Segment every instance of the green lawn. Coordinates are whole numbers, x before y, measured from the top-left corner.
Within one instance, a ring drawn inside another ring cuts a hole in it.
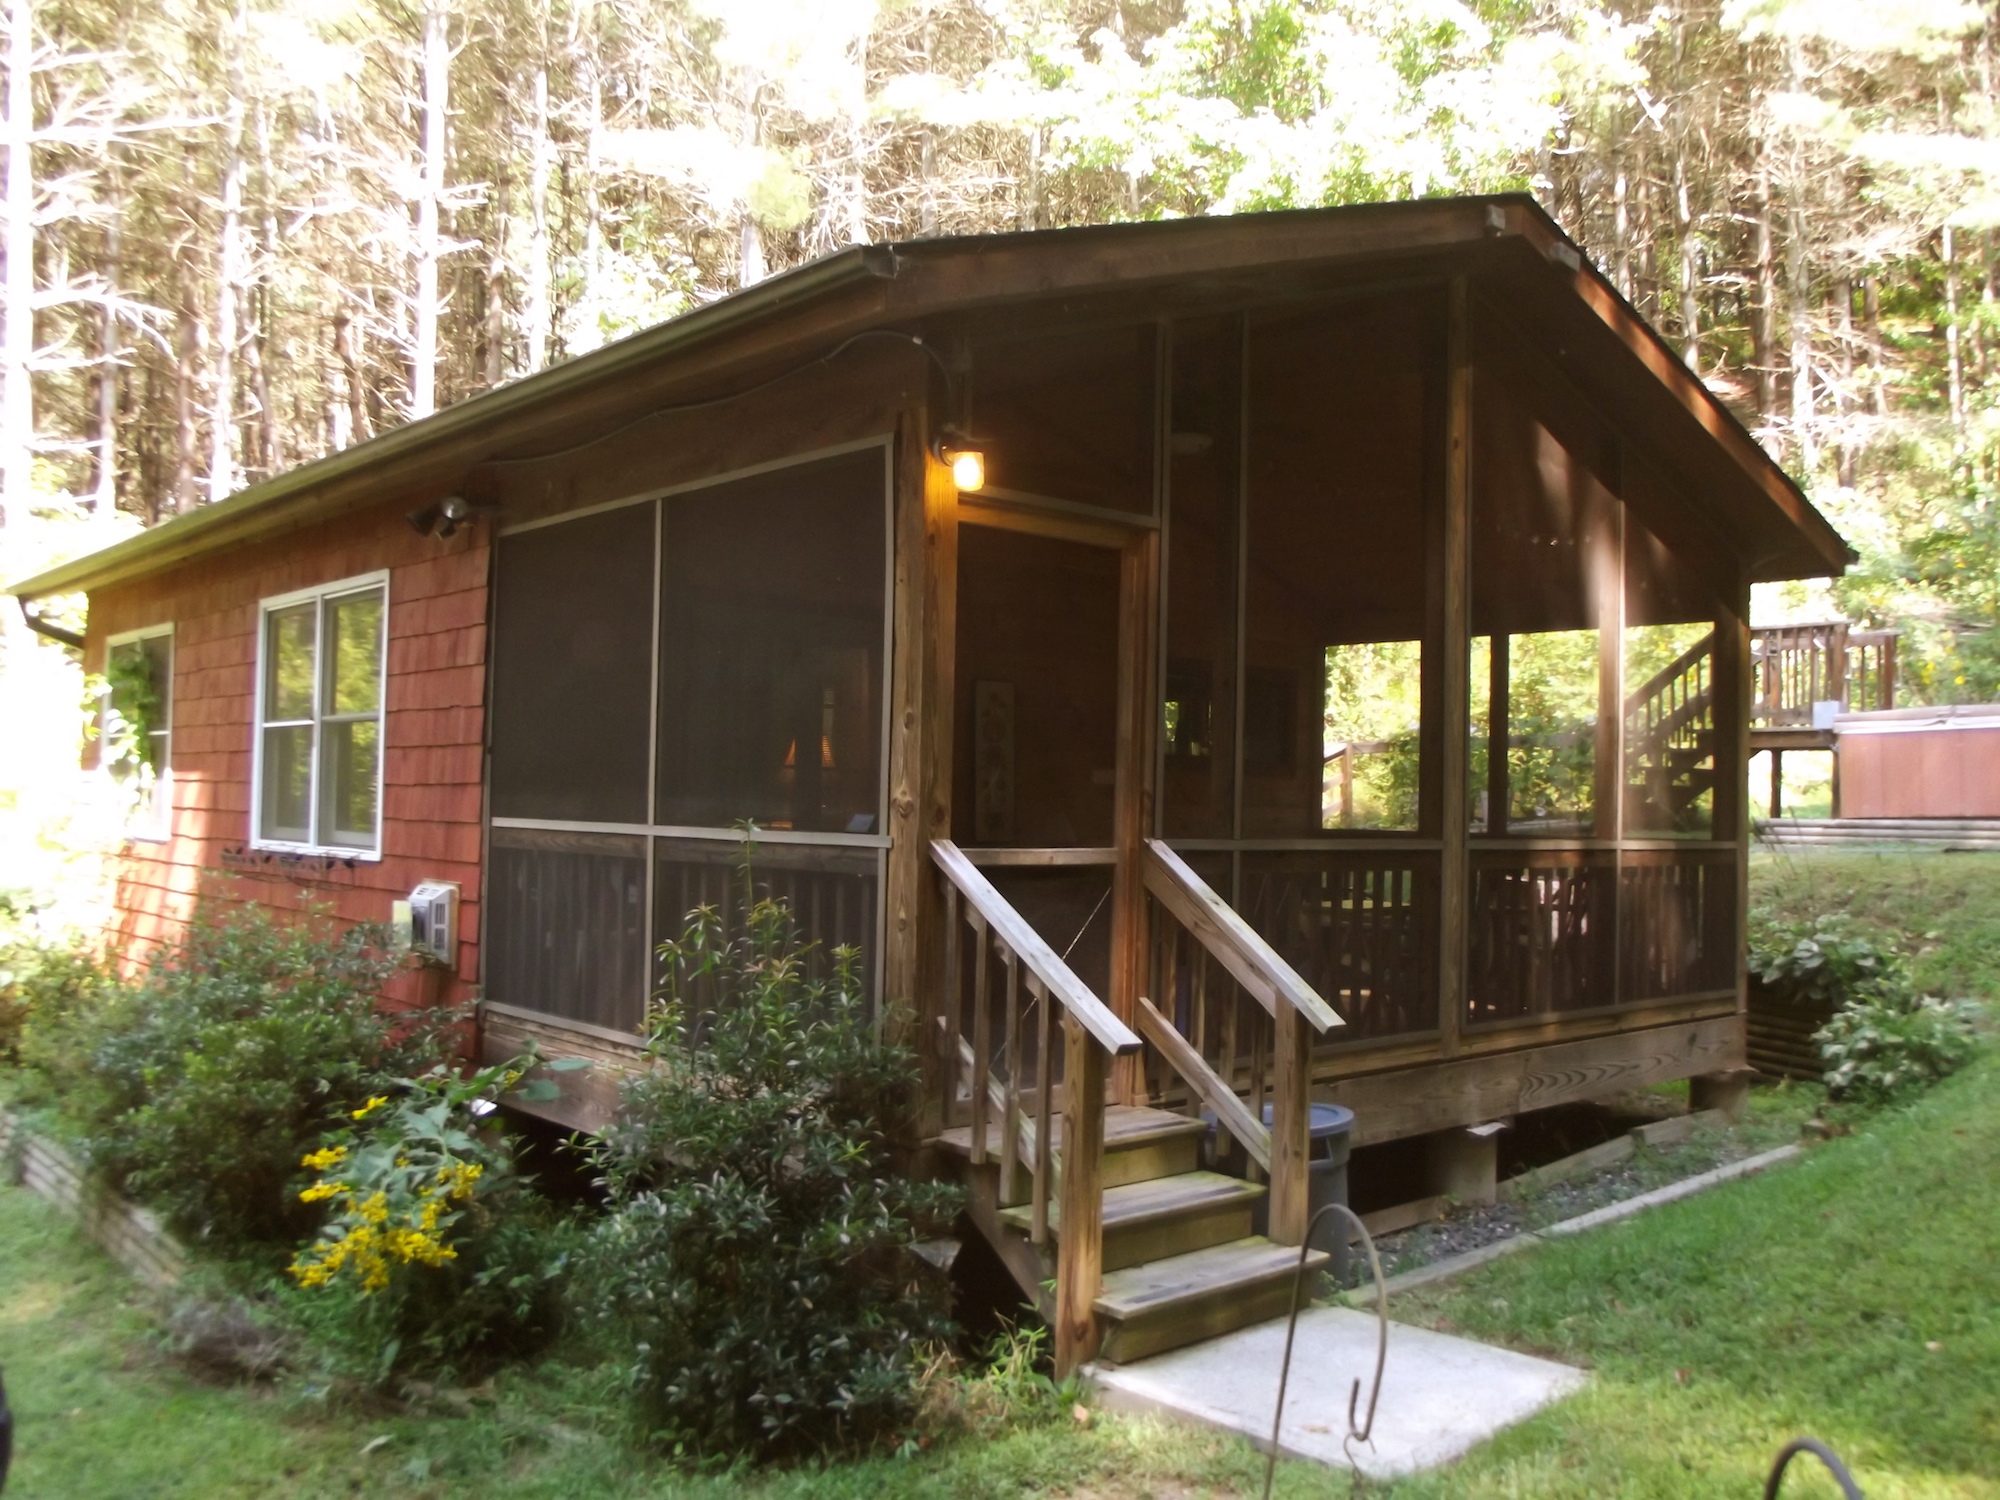
[[[1903,1496],[2000,1497],[2000,1118],[2000,1058],[1990,1053],[1914,1107],[1815,1150],[1803,1161],[1579,1238],[1499,1263],[1440,1292],[1404,1299],[1396,1315],[1591,1366],[1598,1376],[1589,1391],[1497,1440],[1455,1471],[1396,1488],[1396,1496],[1657,1497],[1755,1495],[1774,1450],[1797,1433],[1817,1434],[1845,1456],[1872,1500]],[[1787,1485],[1786,1495],[1833,1494],[1831,1486]]]

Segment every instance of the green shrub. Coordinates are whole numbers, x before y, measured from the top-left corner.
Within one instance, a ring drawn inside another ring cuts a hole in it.
[[[352,1111],[394,1079],[423,1071],[443,1054],[444,1011],[392,1020],[377,1008],[380,990],[399,963],[372,928],[339,929],[316,914],[288,918],[246,905],[203,912],[176,943],[161,951],[137,984],[112,988],[47,1029],[31,1029],[28,1060],[55,1091],[57,1107],[94,1165],[132,1195],[158,1207],[179,1231],[230,1252],[297,1243],[316,1227],[321,1210],[297,1200],[298,1159]]]
[[[1908,992],[1869,995],[1845,1003],[1814,1038],[1826,1067],[1827,1088],[1832,1098],[1881,1105],[1928,1086],[1965,1064],[1976,1050],[1976,1006],[1966,1001],[1953,1002]]]
[[[695,911],[681,939],[661,946],[666,981],[649,1016],[649,1066],[626,1083],[616,1117],[593,1151],[609,1207],[591,1243],[588,1307],[614,1358],[621,1360],[646,1440],[691,1458],[775,1457],[864,1444],[898,1431],[914,1415],[925,1348],[945,1331],[940,1292],[910,1253],[911,1243],[956,1210],[951,1189],[913,1181],[893,1158],[892,1145],[916,1101],[916,1069],[911,1055],[877,1040],[853,951],[839,950],[825,975],[782,903],[746,894],[743,930],[726,936],[714,910]]]
[[[1845,916],[1824,914],[1808,925],[1753,921],[1749,964],[1762,983],[1800,1000],[1835,1007],[1854,1001],[1899,994],[1907,988],[1907,971],[1899,955],[1857,930]]]
[[[116,984],[102,958],[80,949],[22,937],[0,947],[0,1063],[22,1063],[35,1053],[35,1042],[30,1033],[60,1033],[71,1018],[99,1004]]]
[[[525,1066],[517,1062],[465,1074],[443,1065],[370,1098],[301,1162],[317,1176],[298,1196],[304,1203],[324,1203],[332,1218],[321,1234],[298,1252],[288,1270],[303,1294],[292,1302],[309,1328],[354,1373],[375,1384],[415,1371],[453,1370],[500,1355],[524,1353],[546,1341],[557,1321],[557,1281],[567,1264],[565,1223],[516,1171],[513,1143],[492,1110],[493,1102],[517,1082]]]

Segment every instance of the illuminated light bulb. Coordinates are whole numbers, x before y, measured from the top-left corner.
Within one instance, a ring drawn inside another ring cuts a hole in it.
[[[946,456],[949,462],[955,486],[961,491],[972,493],[983,489],[986,479],[984,456],[982,450],[968,449],[948,450]]]

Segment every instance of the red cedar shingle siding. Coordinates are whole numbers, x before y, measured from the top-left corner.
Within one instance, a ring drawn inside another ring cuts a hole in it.
[[[456,972],[446,981],[415,971],[397,976],[384,998],[393,1007],[467,998],[477,977],[489,532],[477,526],[446,540],[417,536],[404,522],[407,500],[101,591],[91,597],[88,661],[100,671],[108,635],[164,623],[175,626],[173,714],[174,819],[168,843],[129,842],[116,866],[114,935],[129,961],[140,962],[191,913],[200,890],[221,875],[237,896],[288,910],[308,901],[328,908],[342,921],[387,920],[391,903],[424,879],[452,880],[462,887]],[[322,871],[316,858],[289,865],[250,850],[250,794],[259,600],[384,568],[390,570],[382,858]]]

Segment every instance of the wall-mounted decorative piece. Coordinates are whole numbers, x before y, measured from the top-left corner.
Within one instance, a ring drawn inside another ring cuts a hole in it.
[[[1005,843],[1014,838],[1015,707],[1013,683],[1000,681],[979,681],[974,684],[973,744],[974,764],[974,838],[980,844]]]

